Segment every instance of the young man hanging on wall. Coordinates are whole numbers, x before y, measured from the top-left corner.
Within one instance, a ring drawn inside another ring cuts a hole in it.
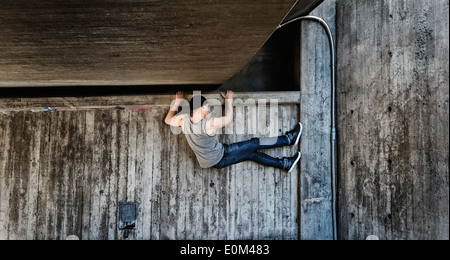
[[[292,157],[275,158],[258,151],[260,150],[267,149],[298,144],[302,131],[302,124],[300,123],[292,130],[283,135],[276,138],[254,138],[250,140],[232,144],[223,144],[219,142],[216,132],[231,123],[233,119],[233,91],[228,91],[220,94],[225,100],[226,111],[225,116],[219,117],[214,117],[207,119],[209,112],[208,100],[202,96],[198,95],[194,96],[189,103],[190,115],[185,113],[177,113],[179,108],[187,96],[182,92],[177,92],[176,99],[172,104],[169,112],[165,119],[165,123],[174,127],[181,127],[182,131],[185,135],[190,147],[194,152],[201,167],[222,169],[231,165],[247,161],[252,161],[265,166],[278,168],[290,172],[294,170],[301,157],[301,152]]]

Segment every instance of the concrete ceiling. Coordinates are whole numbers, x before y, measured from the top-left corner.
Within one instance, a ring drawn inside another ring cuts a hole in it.
[[[239,71],[254,54],[260,49],[276,28],[284,19],[309,12],[323,0],[238,0],[90,0],[54,0],[40,1],[16,0],[0,2],[0,87],[79,86],[145,85],[194,84],[222,84]]]

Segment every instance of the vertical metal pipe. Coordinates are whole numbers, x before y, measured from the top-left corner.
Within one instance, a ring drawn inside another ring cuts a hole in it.
[[[329,42],[330,47],[331,65],[331,179],[332,201],[332,215],[333,235],[333,239],[337,240],[337,197],[337,189],[336,191],[337,183],[337,142],[336,119],[336,62],[335,45],[333,37],[330,28],[326,22],[322,19],[318,17],[314,16],[301,16],[288,21],[278,26],[278,29],[284,26],[298,21],[307,20],[318,22],[323,27],[326,32]]]

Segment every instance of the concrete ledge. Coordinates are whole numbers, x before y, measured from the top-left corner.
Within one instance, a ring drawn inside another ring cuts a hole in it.
[[[112,110],[116,109],[121,110],[131,109],[135,110],[150,109],[154,107],[168,107],[174,98],[174,95],[164,94],[158,94],[156,95],[111,96],[77,97],[49,97],[27,98],[0,98],[0,113],[6,113],[26,111],[36,112],[61,111],[100,110]],[[252,103],[247,101],[253,99],[257,105],[262,99],[268,104],[275,99],[280,104],[299,104],[300,100],[300,93],[297,91],[290,91],[288,92],[243,92],[235,94],[235,101],[238,105],[242,100],[246,106]],[[203,95],[208,99],[216,99],[223,104],[223,100],[219,93],[204,93]]]

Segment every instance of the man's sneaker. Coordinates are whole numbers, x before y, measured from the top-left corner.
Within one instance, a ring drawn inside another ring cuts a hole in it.
[[[300,153],[302,152],[297,152],[299,153],[295,156],[288,158],[284,158],[284,170],[288,171],[288,173],[292,172],[293,171],[300,160],[302,154]]]
[[[303,127],[301,123],[300,123],[291,131],[286,132],[286,136],[288,137],[290,144],[291,145],[296,145],[298,144],[302,133]]]

